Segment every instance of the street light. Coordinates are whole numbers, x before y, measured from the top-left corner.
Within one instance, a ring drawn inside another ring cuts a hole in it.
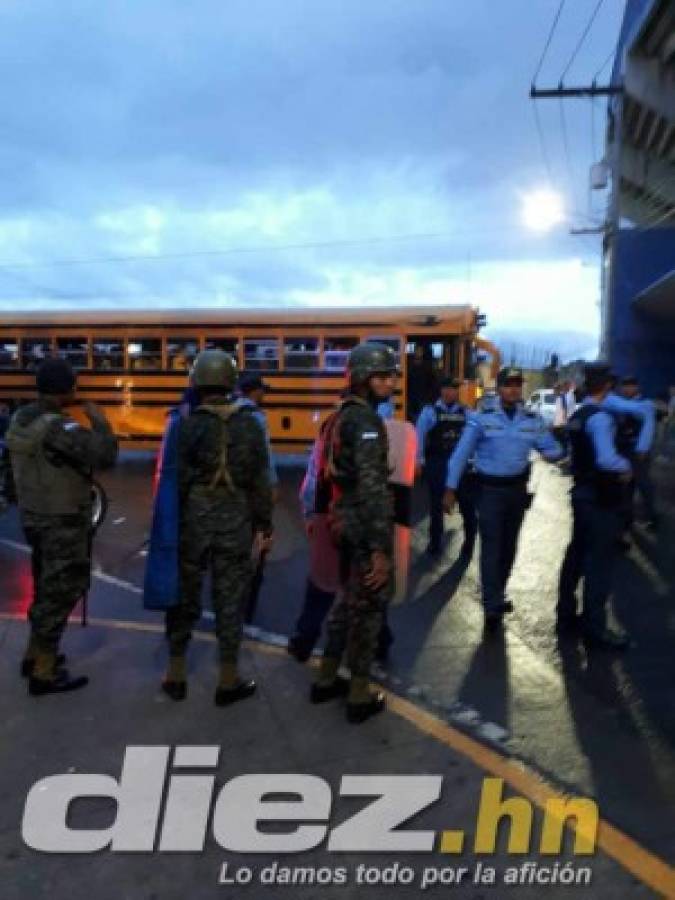
[[[522,220],[529,229],[540,232],[548,231],[565,220],[564,204],[561,195],[550,189],[537,189],[523,196],[522,209]]]

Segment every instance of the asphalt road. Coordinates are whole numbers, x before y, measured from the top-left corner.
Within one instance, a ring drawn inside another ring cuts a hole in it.
[[[574,641],[558,645],[553,630],[557,575],[569,531],[568,481],[557,468],[537,463],[532,480],[537,497],[526,519],[509,594],[515,606],[502,638],[484,639],[478,593],[476,556],[465,572],[454,562],[461,539],[459,516],[450,517],[444,556],[432,562],[424,555],[427,523],[423,490],[416,490],[410,593],[406,602],[391,611],[390,620],[396,638],[387,668],[375,673],[386,687],[516,758],[523,759],[557,786],[598,799],[602,815],[664,859],[675,858],[675,716],[673,690],[675,683],[675,539],[675,483],[672,464],[656,465],[664,524],[657,536],[637,526],[633,548],[618,564],[613,615],[633,635],[633,646],[625,656],[587,655]],[[149,455],[129,454],[105,480],[110,498],[109,515],[96,541],[95,564],[98,577],[92,616],[158,624],[160,616],[142,611],[139,591],[144,569],[143,547],[149,525],[152,460]],[[302,470],[282,467],[281,499],[276,512],[276,542],[267,569],[253,634],[265,641],[283,643],[291,630],[302,601],[307,562],[306,547],[296,495]],[[26,554],[18,548],[23,539],[14,514],[0,520],[0,609],[5,612],[22,612],[31,596]]]

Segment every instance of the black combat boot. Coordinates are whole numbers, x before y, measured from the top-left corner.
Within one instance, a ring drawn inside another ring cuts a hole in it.
[[[255,693],[257,686],[254,680],[243,680],[237,682],[234,686],[230,687],[218,686],[215,693],[214,701],[217,706],[227,706],[250,697]]]
[[[71,678],[68,672],[64,669],[57,669],[52,679],[47,679],[39,678],[33,675],[29,676],[28,692],[32,696],[41,696],[50,694],[71,692],[85,687],[89,681],[88,677],[82,676]]]
[[[349,681],[341,676],[336,676],[335,680],[330,683],[324,684],[317,682],[312,685],[310,691],[310,701],[314,704],[318,704],[332,700],[337,698],[346,696],[349,691]]]
[[[161,686],[163,691],[174,701],[182,701],[186,698],[187,692],[186,669],[185,656],[170,656],[167,672]]]
[[[30,677],[33,673],[35,665],[35,657],[24,657],[21,663],[20,670],[21,676],[25,678]],[[66,658],[65,654],[58,654],[55,663],[56,669],[62,668],[66,662]]]
[[[346,717],[348,722],[352,724],[361,724],[371,717],[384,711],[386,707],[386,700],[383,692],[376,692],[369,697],[365,702],[348,702],[346,705]]]

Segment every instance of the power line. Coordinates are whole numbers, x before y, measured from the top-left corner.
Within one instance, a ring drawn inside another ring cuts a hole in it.
[[[616,55],[617,50],[616,45],[610,52],[609,54],[598,70],[596,72],[593,77],[593,82],[597,81],[598,77],[603,71],[607,65]]]
[[[534,86],[539,75],[547,54],[555,32],[562,12],[565,4],[566,0],[561,0],[557,11],[549,31],[549,33],[538,64],[531,80]]]
[[[574,194],[574,178],[569,145],[566,119],[563,100],[559,99],[559,104],[560,120],[563,146],[569,184],[570,194],[573,198]]]
[[[541,152],[543,160],[549,183],[553,184],[552,170],[546,146],[538,110],[537,104],[535,101],[532,105],[535,125],[538,136]]]
[[[456,231],[416,233],[365,238],[250,246],[156,254],[134,254],[118,256],[50,260],[36,263],[6,262],[0,263],[0,271],[9,270],[77,266],[82,265],[116,263],[127,263],[141,261],[159,261],[192,258],[205,258],[250,253],[276,252],[290,250],[376,245],[397,242],[447,238],[467,233],[466,228]],[[494,232],[502,232],[503,228],[494,228]],[[481,228],[479,233],[485,233],[487,229]]]
[[[561,84],[575,60],[588,35],[600,9],[602,7],[604,0],[598,0],[598,1],[584,30],[561,76],[560,81]]]

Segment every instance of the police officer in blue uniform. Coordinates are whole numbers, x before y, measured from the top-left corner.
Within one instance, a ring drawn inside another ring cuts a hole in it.
[[[493,630],[500,627],[504,613],[512,611],[512,604],[506,600],[505,589],[516,555],[518,535],[530,500],[527,487],[530,470],[529,455],[534,448],[550,462],[563,458],[564,452],[539,415],[524,410],[522,406],[523,370],[511,367],[499,371],[497,382],[499,400],[490,409],[470,416],[461,438],[448,463],[444,504],[448,513],[453,508],[460,479],[469,460],[474,454],[478,485],[478,506],[479,532],[481,540],[480,569],[486,629]]]
[[[612,570],[617,551],[617,540],[622,524],[623,496],[632,476],[630,461],[618,451],[616,421],[604,404],[611,386],[612,377],[608,365],[594,364],[585,367],[586,397],[570,419],[567,427],[570,443],[573,486],[571,491],[573,520],[572,538],[566,552],[560,574],[556,629],[560,632],[581,632],[588,645],[613,650],[624,650],[628,645],[627,636],[608,630],[606,620],[606,607],[611,587]],[[577,615],[576,587],[583,576],[584,581],[581,617]]]
[[[448,461],[460,438],[467,420],[468,409],[459,402],[459,390],[462,383],[460,379],[444,378],[440,385],[440,395],[434,404],[428,404],[422,409],[417,424],[417,471],[423,473],[429,489],[430,511],[430,537],[427,551],[431,556],[440,554],[443,534],[443,503]],[[468,561],[472,555],[477,529],[472,473],[466,471],[460,480],[456,493],[464,530],[464,539],[460,556]]]
[[[655,431],[655,414],[650,419],[651,429],[646,440],[644,424],[636,414],[618,412],[617,424],[617,445],[621,454],[630,460],[633,476],[629,491],[629,502],[626,509],[626,525],[629,529],[633,523],[633,502],[637,490],[641,495],[645,510],[647,527],[651,530],[655,530],[657,526],[657,514],[655,500],[655,491],[650,472],[650,459],[649,455]],[[627,375],[620,379],[618,388],[620,397],[625,400],[640,403],[646,408],[650,408],[655,411],[653,404],[642,399],[638,380],[635,376]]]

